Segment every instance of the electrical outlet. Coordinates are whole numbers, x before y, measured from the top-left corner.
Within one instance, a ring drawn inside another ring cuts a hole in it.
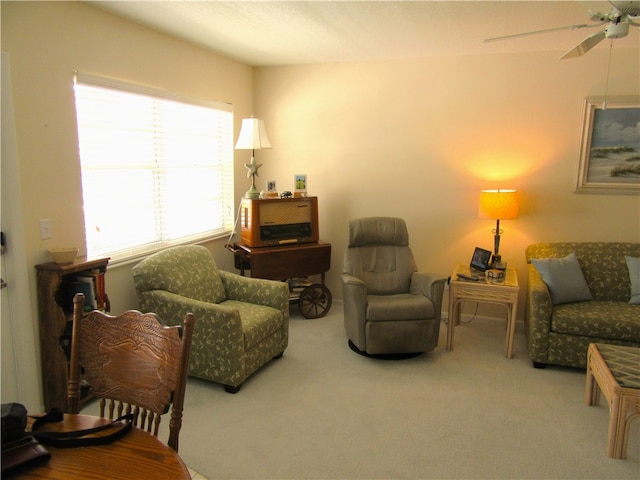
[[[40,235],[42,240],[48,239],[52,238],[52,220],[50,219],[41,219],[40,222]]]

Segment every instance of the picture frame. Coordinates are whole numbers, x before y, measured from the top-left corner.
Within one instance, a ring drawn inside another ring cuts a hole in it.
[[[307,190],[307,175],[305,174],[295,174],[294,177],[294,188],[295,192],[300,192],[298,193],[306,192]]]
[[[270,180],[268,181],[267,182],[267,192],[270,193],[277,192],[276,181],[274,180]]]
[[[470,267],[477,270],[484,272],[488,269],[489,263],[492,253],[491,251],[477,247],[475,247],[473,255],[470,263]]]
[[[640,194],[640,96],[617,96],[615,97],[585,97],[581,146],[576,178],[576,193],[617,194]]]

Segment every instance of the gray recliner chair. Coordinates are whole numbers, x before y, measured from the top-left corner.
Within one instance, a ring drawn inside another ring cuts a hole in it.
[[[348,227],[349,235],[341,279],[343,287],[344,315],[344,324],[351,348],[366,355],[423,353],[431,351],[437,346],[441,319],[442,296],[446,279],[436,274],[418,273],[415,261],[409,245],[407,228],[404,219],[390,217],[370,217],[351,220]]]

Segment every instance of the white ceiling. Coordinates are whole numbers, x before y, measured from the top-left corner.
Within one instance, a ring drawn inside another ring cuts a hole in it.
[[[94,5],[115,14],[191,42],[253,66],[263,66],[379,60],[534,51],[558,51],[559,56],[602,27],[559,31],[486,43],[482,43],[485,38],[579,24],[590,24],[588,10],[607,13],[612,6],[606,1],[523,1],[513,0],[491,1],[313,1],[218,1],[177,0],[173,1],[89,1]],[[640,48],[640,29],[632,27],[627,37],[613,41],[613,48]],[[609,48],[610,40],[606,39],[595,48]],[[568,59],[563,61],[574,62],[580,59]]]

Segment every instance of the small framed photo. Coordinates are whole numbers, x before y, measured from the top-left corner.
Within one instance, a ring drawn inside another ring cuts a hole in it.
[[[306,192],[307,190],[307,175],[305,174],[298,174],[294,175],[294,186],[295,192]]]
[[[267,192],[271,193],[273,192],[277,192],[276,181],[274,180],[271,180],[267,181]]]
[[[479,270],[483,272],[487,270],[488,266],[492,253],[491,251],[476,247],[473,254],[470,264],[470,267],[474,269]]]

